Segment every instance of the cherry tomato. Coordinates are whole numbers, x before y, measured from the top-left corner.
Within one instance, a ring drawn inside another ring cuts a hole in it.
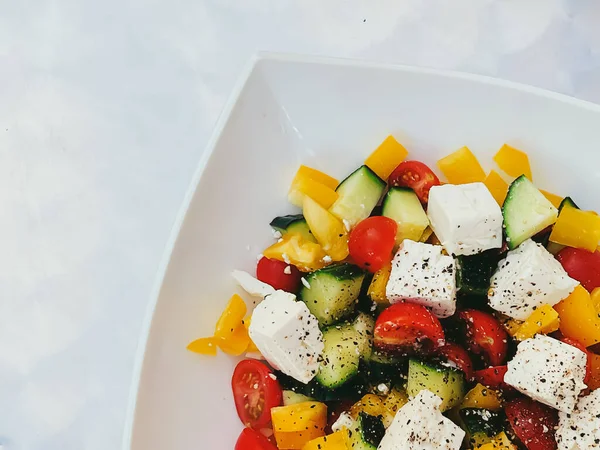
[[[232,378],[232,389],[237,412],[241,420],[245,425],[254,429],[258,429],[266,427],[271,422],[271,408],[280,406],[282,402],[282,391],[278,381],[273,375],[272,371],[264,364],[256,360],[244,360],[239,362],[234,371]]]
[[[561,264],[570,277],[580,282],[583,287],[589,292],[593,291],[596,287],[600,287],[600,251],[590,252],[586,250],[576,248],[566,247],[557,254],[556,258]]]
[[[413,189],[420,201],[424,204],[428,203],[429,192],[432,186],[440,185],[439,179],[428,166],[418,161],[404,161],[397,166],[389,177],[388,182],[390,186],[404,186]]]
[[[264,436],[260,433],[254,430],[249,428],[245,428],[240,435],[236,443],[234,450],[277,450],[277,447],[273,444]]]
[[[491,389],[512,390],[514,389],[508,385],[504,381],[504,377],[508,369],[506,365],[502,366],[491,367],[473,372],[473,380]]]
[[[496,318],[490,314],[474,309],[465,309],[458,314],[460,318],[466,326],[467,347],[471,352],[482,356],[485,362],[493,366],[502,365],[505,361],[508,349],[508,335],[505,330]]]
[[[526,397],[521,397],[508,401],[505,405],[504,409],[509,422],[515,434],[528,450],[553,450],[557,449],[557,444],[555,438],[555,429],[558,425],[558,413],[551,408]]]
[[[348,244],[350,256],[357,265],[373,273],[379,270],[387,263],[391,261],[393,249],[395,244],[397,229],[397,223],[393,220],[389,218],[381,216],[374,216],[366,219],[358,223],[356,227],[351,231]]]
[[[300,286],[302,274],[297,268],[282,261],[262,257],[258,262],[256,270],[257,279],[272,286],[275,290],[283,290],[292,293],[297,293]]]
[[[585,346],[575,339],[570,338],[566,337],[562,337],[561,341],[570,345],[582,351],[586,354],[587,359],[586,360],[586,373],[585,377],[584,382],[587,385],[590,379],[592,371],[592,359],[589,352]]]
[[[438,349],[437,353],[449,361],[455,364],[459,370],[463,371],[467,380],[471,380],[473,373],[473,368],[471,360],[469,355],[467,351],[460,346],[456,344],[452,343],[448,343],[442,347]]]
[[[394,304],[383,311],[377,319],[374,332],[374,346],[384,351],[403,354],[413,354],[417,352],[427,353],[445,344],[444,331],[438,319],[428,310],[423,306],[416,304],[405,302]]]

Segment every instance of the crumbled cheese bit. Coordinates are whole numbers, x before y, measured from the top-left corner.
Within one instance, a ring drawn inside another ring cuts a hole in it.
[[[351,224],[347,219],[343,219],[342,221],[344,225],[344,226],[348,232],[351,231]]]
[[[387,395],[389,392],[389,387],[384,383],[382,383],[377,386],[377,390],[384,395]]]
[[[311,287],[308,281],[303,277],[301,279],[302,284],[308,289],[312,288]]]
[[[273,380],[277,380],[277,376],[274,374],[273,373],[269,373],[269,377]]]
[[[322,261],[327,264],[332,262],[332,260],[331,256],[327,255],[322,258]]]
[[[257,258],[257,261],[261,260],[264,256],[261,252],[259,255],[258,253],[256,260]]]
[[[292,273],[291,268],[289,265],[287,265],[284,270],[284,274],[289,275]]]
[[[272,229],[273,238],[278,239],[282,238],[282,233],[278,230]]]
[[[290,264],[291,262],[288,255],[286,254],[288,253],[283,253],[282,256],[283,259],[286,264]]]

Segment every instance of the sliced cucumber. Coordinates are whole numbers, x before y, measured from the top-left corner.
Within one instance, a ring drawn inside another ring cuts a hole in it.
[[[338,388],[358,374],[360,358],[360,344],[358,341],[358,334],[352,324],[345,324],[331,326],[323,331],[324,349],[321,357],[322,359],[319,371],[315,378],[323,386],[330,389]]]
[[[490,280],[495,270],[501,257],[497,249],[491,249],[478,254],[467,256],[461,255],[456,258],[456,282],[458,292],[462,295],[487,295],[490,285]]]
[[[463,373],[455,369],[431,363],[427,363],[414,359],[410,359],[408,370],[407,393],[412,397],[416,396],[421,390],[428,390],[440,397],[442,401],[440,408],[442,412],[450,409],[460,404],[466,392],[465,387],[465,382]]]
[[[502,209],[504,220],[504,224],[506,231],[508,248],[513,249],[517,247],[523,242],[557,221],[558,211],[546,197],[538,190],[528,178],[523,175],[512,182],[509,188],[507,196]]]
[[[283,390],[282,395],[283,393],[283,402],[284,406],[287,406],[308,401],[314,401],[314,399],[303,394],[295,392],[291,390]]]
[[[373,416],[360,411],[356,420],[355,419],[349,431],[348,448],[355,450],[376,450],[385,433],[385,428],[381,416]]]
[[[305,240],[316,243],[316,239],[311,232],[305,219],[302,214],[293,215],[279,216],[271,221],[270,225],[274,230],[279,231],[282,235],[289,234],[298,234]]]
[[[352,314],[355,310],[365,273],[359,268],[350,264],[340,264],[331,266],[315,271],[306,277],[306,283],[302,288],[299,295],[301,300],[305,302],[309,310],[319,321],[321,325],[330,325]]]
[[[359,343],[359,352],[362,359],[369,359],[371,355],[373,346],[373,340],[375,324],[375,320],[370,316],[364,313],[359,313],[352,325],[357,334],[357,339]]]
[[[330,212],[351,227],[369,216],[379,201],[387,184],[365,165],[364,165],[356,170],[340,183],[336,190],[340,197],[334,202],[330,209]]]
[[[503,431],[503,416],[498,412],[485,409],[473,408],[467,408],[460,411],[460,418],[465,429],[467,440],[472,447],[476,448],[492,441],[499,433]]]
[[[558,209],[559,213],[565,206],[569,206],[578,209],[580,209],[570,197],[565,197],[561,202]]]
[[[403,187],[391,187],[384,199],[382,214],[396,221],[398,225],[396,239],[396,244],[400,245],[406,238],[415,241],[420,241],[425,231],[429,225],[429,220],[418,198],[412,189]]]

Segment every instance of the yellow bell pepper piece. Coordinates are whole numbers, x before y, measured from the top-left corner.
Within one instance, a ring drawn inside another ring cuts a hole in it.
[[[509,184],[495,171],[492,169],[483,182],[499,205],[502,206],[507,195]]]
[[[217,354],[217,344],[215,338],[211,337],[197,339],[188,344],[187,349],[192,352],[203,355],[214,356]]]
[[[495,312],[494,315],[503,326],[510,336],[514,337],[518,330],[524,322],[509,317],[501,313]]]
[[[301,207],[305,195],[309,195],[325,207],[329,208],[339,196],[335,191],[336,188],[339,183],[338,180],[320,171],[301,164],[292,182],[288,195],[288,200],[295,205]]]
[[[510,440],[507,435],[503,432],[499,433],[492,441],[483,445],[475,447],[475,450],[516,450],[517,448]]]
[[[374,274],[373,278],[369,286],[368,295],[370,299],[378,304],[383,305],[390,305],[386,295],[386,288],[391,272],[391,262],[384,266]]]
[[[390,134],[379,146],[365,161],[365,165],[375,172],[382,180],[387,180],[393,171],[408,155],[408,151]]]
[[[238,326],[240,326],[247,312],[247,308],[243,299],[235,293],[230,299],[225,309],[217,322],[215,329],[214,337],[218,339],[227,338],[232,335]]]
[[[475,182],[483,182],[486,177],[485,173],[475,156],[467,146],[462,148],[447,156],[439,160],[437,164],[441,171],[443,172],[449,183],[456,184],[463,184]]]
[[[283,449],[301,449],[310,441],[325,435],[324,430],[327,423],[327,407],[324,403],[318,402],[302,402],[293,405],[277,407],[271,409],[271,416],[274,433],[278,448]]]
[[[556,243],[567,246],[586,249],[591,252],[595,251],[600,240],[600,217],[594,213],[589,211],[583,211],[565,204],[565,206],[560,213],[550,236],[550,241]]]
[[[427,242],[432,235],[433,233],[433,231],[432,229],[429,225],[424,231],[419,240],[419,242]]]
[[[600,288],[596,288],[592,291],[591,295],[591,299],[595,309],[598,314],[600,315]]]
[[[382,420],[386,428],[390,426],[398,410],[408,403],[409,399],[405,391],[395,388],[393,388],[390,392],[385,398],[383,403],[385,410]]]
[[[233,332],[226,337],[216,338],[217,346],[225,353],[234,356],[238,356],[247,351],[250,343],[250,340],[247,329],[244,324],[240,323],[233,331]]]
[[[460,409],[469,408],[473,408],[486,409],[496,411],[502,409],[502,403],[500,394],[496,391],[479,384],[477,384],[474,388],[469,391],[464,398],[462,404],[460,405]]]
[[[286,234],[280,240],[263,251],[263,255],[268,258],[286,262],[295,266],[300,270],[306,272],[311,272],[326,266],[323,259],[326,255],[322,248],[319,244],[307,241],[298,234]]]
[[[532,175],[528,155],[524,152],[508,145],[505,143],[493,158],[494,160],[502,171],[511,176],[516,178],[523,174],[530,180],[532,180]]]
[[[376,416],[384,414],[385,409],[384,402],[382,398],[374,394],[366,394],[356,403],[350,408],[350,414],[354,417],[358,417],[359,412],[363,412],[369,415]]]
[[[330,435],[325,436],[309,441],[301,450],[346,450],[348,447],[347,440],[348,442],[348,435],[347,431],[343,430],[337,432]]]
[[[560,331],[564,336],[575,339],[581,342],[584,346],[588,347],[600,342],[600,319],[596,311],[592,302],[590,294],[579,284],[570,295],[555,306],[560,318]]]
[[[256,353],[260,353],[259,349],[257,348],[251,339],[250,338],[248,346],[246,350],[247,352]],[[249,330],[249,327],[251,323],[251,316],[247,316],[243,321],[243,323],[247,331]]]
[[[305,196],[303,203],[303,213],[307,223],[312,233],[319,243],[324,251],[331,257],[333,261],[342,261],[349,255],[348,242],[348,233],[342,221],[341,221],[309,196]]]
[[[594,390],[600,388],[600,355],[592,353],[588,353],[588,357],[590,358],[591,362],[591,374],[590,378],[587,383],[589,389]]]
[[[516,332],[514,336],[516,339],[521,341],[530,338],[546,329],[550,329],[559,323],[559,316],[557,311],[549,304],[545,304],[533,310],[534,311],[523,323]],[[559,328],[557,327],[550,331],[555,331]]]
[[[560,205],[563,199],[563,198],[557,195],[556,195],[544,190],[540,190],[545,197],[558,209]]]

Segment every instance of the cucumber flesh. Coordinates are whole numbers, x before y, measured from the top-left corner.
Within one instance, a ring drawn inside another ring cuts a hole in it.
[[[308,401],[314,401],[314,399],[303,394],[295,392],[291,390],[283,390],[282,395],[283,393],[283,406],[287,406]]]
[[[330,208],[330,212],[341,220],[351,228],[361,221],[369,216],[379,201],[387,184],[365,165],[364,165],[356,170],[340,183],[336,190],[339,195],[339,197]]]
[[[282,236],[288,234],[298,234],[305,240],[312,242],[317,242],[308,225],[303,215],[301,214],[280,216],[273,219],[270,224],[273,229],[280,232]]]
[[[462,372],[452,368],[446,367],[431,363],[427,363],[414,359],[410,359],[408,371],[407,392],[409,396],[413,397],[423,390],[428,390],[440,397],[442,401],[440,408],[442,412],[450,409],[460,404],[466,393],[464,376]]]
[[[356,332],[359,351],[361,358],[365,359],[369,359],[371,356],[373,345],[373,341],[375,321],[372,317],[364,313],[359,313],[355,320],[353,322],[353,327]]]
[[[385,433],[385,428],[380,416],[372,416],[360,411],[349,430],[348,448],[355,450],[376,450]]]
[[[456,258],[456,282],[458,292],[462,295],[487,295],[490,285],[490,280],[495,270],[501,257],[497,249],[490,249],[479,254],[467,256],[461,255]]]
[[[391,187],[384,199],[383,204],[382,215],[394,220],[398,224],[396,239],[396,245],[400,245],[406,238],[415,241],[420,241],[426,229],[429,225],[429,220],[418,198],[412,189],[401,187]]]
[[[321,357],[322,359],[319,371],[315,378],[322,386],[331,389],[337,388],[341,386],[358,374],[360,355],[359,344],[357,340],[358,334],[352,324],[344,324],[330,327],[323,331],[324,349]]]
[[[507,240],[509,249],[513,249],[519,246],[523,242],[556,222],[558,215],[558,210],[552,204],[531,182],[528,178],[523,175],[512,182],[509,188],[505,202],[502,209]]]
[[[301,289],[299,296],[306,304],[311,313],[318,319],[321,325],[330,325],[344,318],[353,314],[356,309],[357,303],[365,273],[359,268],[350,264],[332,265],[316,271],[305,277],[306,282]]]
[[[503,416],[498,412],[485,409],[473,408],[461,409],[459,414],[466,433],[467,441],[475,448],[491,442],[499,433],[503,431]]]
[[[567,197],[565,197],[561,202],[558,209],[559,213],[565,206],[569,206],[578,209],[580,209],[572,199],[573,198]]]

